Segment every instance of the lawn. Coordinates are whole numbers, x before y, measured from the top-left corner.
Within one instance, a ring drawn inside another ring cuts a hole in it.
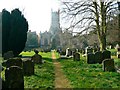
[[[41,54],[43,58],[43,60],[46,62],[42,65],[35,64],[35,75],[29,76],[25,76],[24,79],[24,87],[27,88],[48,88],[46,89],[50,88],[54,88],[54,69],[51,57],[51,52],[45,53],[39,52],[40,56]],[[31,56],[35,54],[32,50],[31,52],[22,52],[21,55],[24,56]]]
[[[44,62],[45,60],[44,64],[40,65],[39,64],[35,64],[35,74],[31,76],[24,76],[24,88],[32,88],[30,89],[36,88],[40,88],[47,89],[54,88],[54,68],[51,57],[51,52],[45,53],[39,52],[40,55],[42,55]],[[19,55],[25,56],[29,56],[30,57],[35,54],[34,53],[33,51],[29,52],[23,52]],[[4,71],[2,71],[2,74],[1,72],[2,75],[3,80],[4,78]]]
[[[71,59],[59,59],[57,60],[61,63],[64,73],[69,80],[70,80],[71,84],[74,88],[120,88],[120,74],[115,72],[103,72],[102,68],[102,64],[87,64],[86,61],[85,57],[82,57],[82,55],[80,61],[74,61]],[[116,61],[118,61],[117,59]]]

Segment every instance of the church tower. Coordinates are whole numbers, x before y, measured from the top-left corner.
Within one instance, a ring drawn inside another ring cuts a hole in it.
[[[51,47],[52,49],[56,49],[60,47],[60,42],[61,44],[60,38],[61,36],[60,35],[62,31],[60,28],[60,14],[59,16],[60,12],[59,10],[57,11],[55,11],[51,10],[51,23],[49,32],[51,33]]]
[[[60,18],[59,11],[60,10],[56,11],[51,10],[51,23],[49,32],[53,35],[58,33],[59,31],[60,33]]]

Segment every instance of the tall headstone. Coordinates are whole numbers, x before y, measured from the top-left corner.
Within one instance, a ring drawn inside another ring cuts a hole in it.
[[[24,89],[24,81],[23,72],[22,68],[21,68],[17,66],[12,66],[10,67],[5,70],[5,78],[6,82],[5,80],[7,87],[5,88],[16,88],[22,90]]]
[[[103,60],[102,56],[102,52],[100,51],[96,52],[95,53],[95,63],[102,63]]]
[[[87,56],[87,63],[90,64],[94,64],[95,62],[95,55],[92,53],[88,53]]]
[[[32,75],[34,74],[34,62],[31,60],[24,60],[23,63],[23,69],[24,75],[29,75],[27,76]]]
[[[103,60],[102,65],[103,63],[103,70],[106,71],[115,71],[114,59],[107,59]]]

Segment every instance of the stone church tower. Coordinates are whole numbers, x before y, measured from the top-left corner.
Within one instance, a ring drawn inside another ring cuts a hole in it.
[[[40,44],[41,48],[45,49],[48,48],[52,49],[56,49],[60,47],[60,42],[61,44],[60,40],[60,36],[62,32],[62,30],[60,28],[60,19],[59,10],[57,11],[52,11],[51,9],[51,23],[50,28],[48,32],[41,33],[40,35],[40,39],[41,45]]]
[[[56,33],[60,32],[60,19],[59,10],[57,11],[52,11],[51,9],[51,23],[49,32],[54,35],[54,34],[58,34]]]

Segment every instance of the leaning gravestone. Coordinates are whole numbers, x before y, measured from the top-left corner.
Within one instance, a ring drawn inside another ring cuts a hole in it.
[[[8,68],[12,66],[18,66],[22,68],[22,64],[23,66],[21,58],[11,58],[7,60],[6,63],[6,68]]]
[[[6,53],[4,53],[3,58],[4,56],[4,60],[11,58],[15,57],[14,56],[13,51],[9,51]]]
[[[95,55],[91,53],[88,53],[87,56],[87,63],[90,64],[94,64],[95,62]]]
[[[24,60],[23,63],[23,69],[24,75],[33,75],[34,73],[34,62],[31,60]]]
[[[110,59],[111,57],[111,52],[106,50],[102,52],[103,60],[106,59]]]
[[[114,60],[115,59],[105,59],[105,61],[104,59],[102,63],[103,65],[103,70],[106,71],[115,71]]]
[[[102,52],[100,51],[96,52],[95,53],[95,63],[102,63],[103,60],[102,56]]]
[[[9,88],[17,88],[23,90],[24,88],[24,81],[23,72],[22,68],[21,68],[17,66],[12,66],[8,68],[5,70],[5,81],[8,89]]]
[[[76,61],[80,61],[80,54],[78,53],[74,53],[73,56],[73,60]]]

